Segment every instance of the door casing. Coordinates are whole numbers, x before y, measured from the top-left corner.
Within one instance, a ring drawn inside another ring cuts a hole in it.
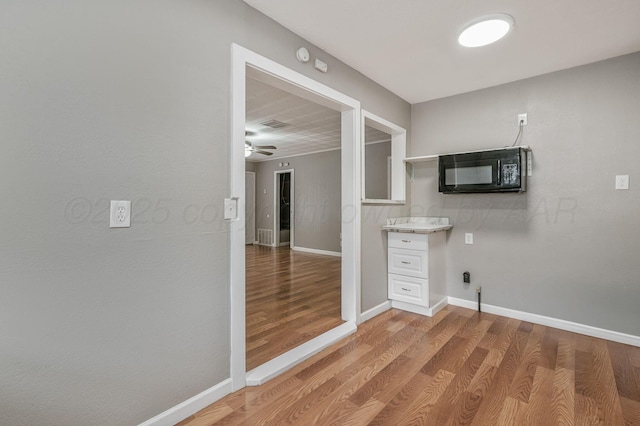
[[[230,222],[230,371],[233,392],[247,385],[245,354],[246,350],[245,287],[245,239],[244,220],[245,160],[244,156],[246,89],[247,75],[319,104],[341,112],[341,138],[342,208],[341,221],[342,240],[341,305],[342,319],[354,328],[360,317],[360,291],[361,175],[361,111],[360,102],[316,81],[236,44],[232,44],[231,115],[230,162],[230,197],[239,197],[238,219]],[[300,362],[294,352],[284,368],[288,368]]]

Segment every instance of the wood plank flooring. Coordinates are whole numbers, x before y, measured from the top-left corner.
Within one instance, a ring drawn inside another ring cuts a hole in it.
[[[180,423],[184,425],[509,425],[640,425],[640,348],[589,337],[490,314],[449,306],[432,318],[395,310],[388,311],[362,324],[356,333],[259,387],[247,387],[224,398]]]
[[[293,251],[286,247],[274,248],[249,244],[246,248],[246,317],[247,371],[341,324],[341,258]]]

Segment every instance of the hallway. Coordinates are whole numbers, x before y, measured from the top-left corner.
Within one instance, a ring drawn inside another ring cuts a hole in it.
[[[247,372],[279,355],[341,324],[341,258],[293,251],[286,247],[275,248],[255,245],[246,245],[246,306]]]

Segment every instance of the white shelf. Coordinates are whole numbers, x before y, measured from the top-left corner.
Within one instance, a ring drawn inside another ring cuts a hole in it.
[[[401,205],[406,204],[406,200],[395,200],[375,199],[362,199],[361,202],[363,204],[390,205]]]
[[[435,154],[437,155],[420,156],[416,157],[407,157],[403,160],[407,163],[413,163],[430,161],[438,159],[440,155]]]
[[[487,149],[466,151],[451,153],[438,154],[432,155],[411,157],[407,157],[404,159],[405,163],[414,163],[430,161],[436,160],[442,155],[451,155],[471,153],[490,151],[502,150],[507,149],[523,149],[526,151],[532,151],[531,146],[516,146],[512,147],[504,147]]]

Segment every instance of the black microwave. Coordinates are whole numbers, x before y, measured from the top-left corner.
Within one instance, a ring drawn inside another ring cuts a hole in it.
[[[462,193],[525,192],[526,188],[527,155],[528,151],[520,147],[514,147],[492,150],[468,152],[439,156],[439,192],[447,194]]]

